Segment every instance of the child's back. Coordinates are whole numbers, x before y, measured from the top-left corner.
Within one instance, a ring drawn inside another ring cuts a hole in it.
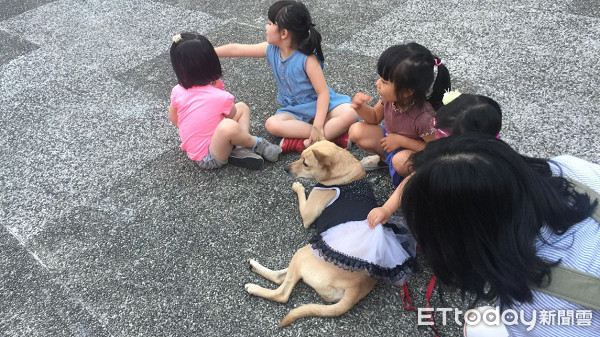
[[[281,149],[267,141],[249,134],[250,122],[250,112],[248,106],[241,102],[234,104],[234,97],[225,90],[221,80],[222,72],[218,57],[212,45],[204,36],[193,33],[184,33],[174,36],[170,51],[171,62],[178,81],[171,93],[171,103],[169,107],[169,118],[178,129],[182,148],[199,167],[205,169],[213,169],[218,168],[229,162],[234,165],[257,170],[263,163],[263,157],[270,161],[276,161]]]
[[[228,92],[210,85],[201,86],[197,86],[187,89],[178,84],[173,89],[171,95],[171,105],[178,108],[177,114],[179,133],[181,140],[181,147],[188,155],[191,160],[200,160],[207,155],[212,136],[218,125],[231,110],[234,104],[234,96]]]

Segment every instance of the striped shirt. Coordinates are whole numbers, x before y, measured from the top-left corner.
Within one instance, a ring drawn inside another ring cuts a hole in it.
[[[515,325],[505,325],[510,336],[575,336],[579,337],[594,336],[600,336],[600,311],[592,310],[570,302],[534,290],[532,302],[515,304],[509,308],[501,306],[502,310],[513,309],[520,313],[523,309],[524,320],[528,322],[536,319],[534,329],[527,331],[528,325],[520,323]],[[542,228],[540,234],[545,240],[536,239],[536,245],[538,256],[550,261],[556,261],[560,259],[563,265],[600,277],[600,225],[590,217],[583,221],[570,227],[564,234],[560,235],[555,234],[547,227]],[[553,158],[550,165],[554,175],[562,175],[578,181],[600,193],[600,165],[594,164],[572,156],[565,155]]]

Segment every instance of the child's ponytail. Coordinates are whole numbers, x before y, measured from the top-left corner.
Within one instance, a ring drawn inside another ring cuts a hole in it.
[[[297,50],[306,55],[312,55],[314,52],[320,61],[324,63],[324,57],[321,46],[322,36],[314,27],[309,11],[302,2],[285,0],[276,2],[270,6],[268,13],[268,20],[278,25],[279,30],[287,29],[291,34],[293,40],[298,46]]]
[[[451,90],[451,84],[449,72],[446,66],[442,63],[441,58],[433,55],[434,61],[433,59],[434,64],[437,74],[434,79],[432,87],[431,94],[427,96],[427,101],[432,105],[435,110],[437,110],[443,106],[442,100],[444,93]]]
[[[298,51],[302,52],[303,54],[310,55],[315,51],[316,55],[321,62],[324,62],[324,56],[321,47],[321,43],[322,37],[320,33],[314,28],[314,24],[310,23],[309,25],[307,38],[299,44]]]

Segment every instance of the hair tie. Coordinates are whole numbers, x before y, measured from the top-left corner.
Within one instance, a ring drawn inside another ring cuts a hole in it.
[[[172,40],[174,43],[178,43],[180,42],[182,38],[181,34],[176,34],[178,35],[174,35],[172,38]]]
[[[452,90],[454,91],[446,91],[443,96],[442,101],[444,105],[448,105],[450,103],[462,94],[457,90]]]
[[[437,58],[435,58],[434,60],[434,64],[437,68],[438,67],[443,63],[440,61],[439,62]]]
[[[431,97],[433,93],[433,88],[437,79],[438,74],[438,70],[437,66],[434,66],[433,69],[433,76],[434,74],[433,80],[426,93],[426,98],[428,101]]]

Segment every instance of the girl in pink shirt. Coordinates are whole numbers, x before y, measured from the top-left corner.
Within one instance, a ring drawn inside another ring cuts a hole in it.
[[[234,96],[224,90],[221,65],[212,45],[203,35],[186,32],[174,36],[170,51],[171,62],[178,81],[177,85],[172,89],[169,110],[169,118],[178,129],[181,142],[181,147],[198,166],[205,169],[213,169],[221,167],[226,163],[251,169],[259,169],[263,163],[263,157],[272,162],[277,161],[281,149],[265,140],[250,134],[250,108],[244,103],[234,103]]]

